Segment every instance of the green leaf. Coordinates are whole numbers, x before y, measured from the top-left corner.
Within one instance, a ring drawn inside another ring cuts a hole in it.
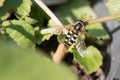
[[[54,34],[48,33],[50,34],[41,34],[40,32],[36,32],[36,42],[39,44],[44,41],[46,40],[50,40],[48,39]]]
[[[3,24],[1,25],[5,26],[3,28],[5,34],[7,34],[7,36],[14,40],[18,45],[25,48],[28,47],[35,47],[35,44],[34,31],[31,25],[22,20],[12,20],[8,21],[3,22]]]
[[[0,49],[0,80],[77,80],[75,75],[73,75],[73,73],[64,65],[59,64],[55,64],[45,57],[46,56],[40,55],[44,53],[40,51],[41,52],[34,52],[30,50],[26,49],[20,49],[15,46],[11,46],[14,44],[9,45],[7,42],[7,44],[5,43],[0,43],[1,44],[0,47],[1,51]]]
[[[90,19],[90,16],[88,18],[88,15],[90,15],[93,17],[91,18],[95,18],[96,16],[94,12],[90,6],[90,3],[86,0],[75,0],[73,1],[69,1],[67,4],[66,6],[66,4],[61,6],[57,7],[56,8],[55,12],[54,12],[57,17],[61,20],[63,24],[66,24],[75,23],[77,20],[82,18],[83,19]],[[97,23],[95,24],[87,25],[86,28],[88,31],[87,33],[86,31],[86,35],[92,38],[98,39],[96,40],[102,39],[106,40],[109,39],[109,36],[105,29],[103,28],[101,24]],[[51,26],[55,26],[53,21],[51,20],[50,20],[48,25]],[[103,41],[99,41],[103,43],[105,42]]]
[[[47,27],[45,26],[47,22],[47,21],[49,18],[47,14],[35,3],[34,4],[34,0],[31,8],[30,17],[37,20],[38,21],[37,26],[38,24],[41,28],[41,25],[43,27]]]
[[[88,43],[94,43],[98,45],[99,46],[106,45],[107,42],[110,38],[109,34],[107,32],[100,23],[94,23],[96,24],[91,24],[86,26],[85,31],[86,29],[85,35],[86,33],[86,40],[88,40]]]
[[[5,5],[1,7],[0,10],[0,21],[3,20],[7,19],[10,15],[10,12],[14,12],[13,11],[20,15],[24,16],[28,16],[30,11],[31,5],[31,0],[17,0],[19,1],[11,0],[5,0],[4,4]]]
[[[21,0],[21,3],[19,3],[19,7],[17,7],[17,12],[19,15],[22,15],[22,16],[28,16],[30,12],[31,9],[31,0]],[[13,1],[16,2],[14,0]],[[16,1],[17,2],[17,1]],[[18,3],[17,4],[18,4]]]
[[[61,20],[63,24],[68,24],[72,23],[70,24],[74,23],[79,19],[83,19],[88,20],[92,18],[95,18],[96,16],[96,15],[92,9],[89,2],[86,0],[75,0],[73,1],[69,1],[66,6],[66,4],[65,4],[61,6],[59,6],[55,8],[55,12],[54,12],[57,17]],[[91,37],[93,40],[93,38],[100,41],[99,42],[99,43],[103,45],[104,43],[103,39],[104,40],[106,40],[110,38],[108,34],[104,28],[103,28],[101,24],[97,23],[95,24],[87,25],[86,28],[88,32],[86,32],[87,37]],[[52,20],[50,20],[48,25],[51,26],[56,26]],[[98,42],[97,40],[96,43],[98,43]],[[92,16],[91,18],[89,17]],[[96,41],[92,41],[94,42]],[[103,40],[100,40],[101,39]]]
[[[101,24],[97,23],[93,24],[87,25],[85,29],[87,30],[86,33],[86,35],[92,37],[93,38],[106,40],[110,38],[108,33],[106,31]]]
[[[79,61],[80,67],[81,67],[85,69],[88,74],[89,74],[95,71],[101,66],[102,62],[102,57],[99,50],[92,46],[89,46],[88,48],[87,46],[86,53],[85,57],[80,56],[80,55],[75,48],[73,51],[75,59],[77,59],[78,63]]]
[[[29,24],[33,24],[37,23],[37,20],[34,19],[29,17],[25,17],[24,20]]]
[[[108,1],[106,5],[107,8],[110,14],[120,14],[120,0],[108,0]],[[119,20],[120,20],[120,19],[119,18]]]
[[[64,4],[61,6],[59,6],[55,8],[55,12],[54,12],[56,16],[60,19],[63,24],[67,24],[74,23],[79,19],[82,19],[80,18],[84,16],[85,19],[87,16],[88,15],[93,17],[91,18],[95,18],[96,16],[90,5],[89,1],[85,0],[70,0],[68,3]],[[49,25],[50,27],[52,23],[54,23],[50,21]]]

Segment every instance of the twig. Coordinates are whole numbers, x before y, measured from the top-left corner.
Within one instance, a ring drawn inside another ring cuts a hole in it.
[[[120,14],[114,14],[116,15],[111,15],[103,17],[98,18],[91,20],[87,21],[88,23],[89,24],[98,23],[110,20],[114,20],[115,19],[120,18]]]
[[[57,25],[63,26],[63,25],[60,21],[49,8],[40,0],[34,0],[40,7],[41,8],[45,11],[48,16],[49,14],[49,16],[56,24]]]
[[[61,43],[58,45],[58,47],[54,55],[53,56],[53,60],[55,63],[59,63],[63,58],[65,56],[66,50],[65,45]]]
[[[67,31],[63,25],[60,21],[48,7],[40,0],[33,0],[46,12],[47,16],[48,14],[49,16],[56,24],[57,25],[61,26],[61,27],[64,32],[68,32]],[[55,53],[53,56],[53,60],[55,63],[59,63],[63,58],[65,54],[66,50],[65,52],[65,48],[64,44],[59,44]]]

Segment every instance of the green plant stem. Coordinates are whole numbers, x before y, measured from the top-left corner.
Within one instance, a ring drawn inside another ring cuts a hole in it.
[[[98,23],[110,20],[114,20],[115,19],[120,18],[120,14],[115,14],[117,15],[112,15],[99,18],[91,20],[88,21],[88,24]]]

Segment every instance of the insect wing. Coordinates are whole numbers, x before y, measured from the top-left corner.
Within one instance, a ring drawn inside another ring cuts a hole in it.
[[[72,26],[70,25],[63,25],[65,26],[60,26],[52,27],[44,29],[43,29],[40,31],[42,35],[43,34],[48,34],[49,33],[58,35],[62,33],[65,34],[69,33],[68,32],[67,28],[68,29]]]
[[[86,52],[86,46],[84,40],[80,39],[82,38],[77,38],[76,42],[75,45],[76,43],[76,48],[79,54],[83,57],[85,56]]]

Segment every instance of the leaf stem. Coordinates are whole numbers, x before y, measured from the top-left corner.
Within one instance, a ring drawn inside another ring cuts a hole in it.
[[[65,45],[61,43],[58,45],[58,46],[56,51],[54,55],[53,56],[53,61],[56,63],[60,63],[63,58],[64,58],[66,51]]]
[[[115,19],[120,18],[120,14],[114,14],[116,15],[111,15],[103,17],[98,18],[91,20],[88,21],[88,24],[98,23],[110,20],[114,20]]]

